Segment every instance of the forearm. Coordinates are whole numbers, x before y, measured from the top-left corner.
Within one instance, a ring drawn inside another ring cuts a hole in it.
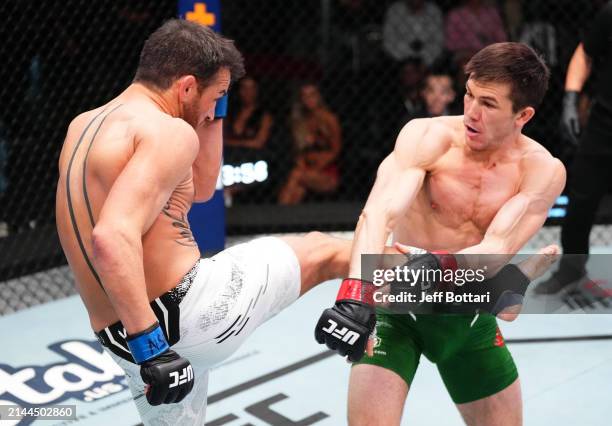
[[[379,254],[384,252],[386,242],[390,233],[385,213],[374,209],[367,209],[367,205],[359,219],[355,232],[351,253],[349,269],[349,277],[354,278],[361,278],[361,254]]]
[[[581,42],[576,49],[572,57],[568,67],[565,84],[565,91],[574,91],[578,92],[582,91],[583,87],[591,72],[591,61],[584,49]]]
[[[482,239],[478,244],[460,250],[457,254],[464,255],[460,262],[468,263],[467,267],[475,269],[487,266],[487,276],[493,275],[511,259],[541,228],[545,223],[548,211],[563,187],[565,181],[562,166],[556,161],[541,165],[542,175],[549,176],[549,180],[542,181],[539,175],[527,175],[523,177],[525,186],[522,190],[503,205],[494,217]],[[558,163],[562,169],[556,168]]]
[[[222,142],[222,120],[217,119],[205,123],[201,125],[196,129],[200,144],[199,152],[193,165],[193,179],[197,201],[205,201],[209,199],[214,192],[221,165],[223,140]]]
[[[423,183],[425,171],[417,168],[409,168],[403,171],[397,170],[397,160],[393,155],[384,160],[379,169],[376,181],[364,209],[361,214],[356,228],[351,256],[351,261],[349,270],[351,278],[361,278],[361,254],[382,254],[387,240],[395,226],[398,218],[408,211]]]
[[[106,292],[115,311],[129,334],[135,334],[152,325],[157,320],[150,306],[145,282],[142,253],[142,244],[140,240],[123,233],[94,229],[93,238],[93,252],[92,261]]]
[[[476,245],[468,247],[457,252],[456,255],[458,267],[462,269],[469,269],[473,270],[480,269],[485,269],[485,276],[489,277],[494,275],[516,255],[516,251],[513,251],[512,248],[501,239],[485,238],[482,242]]]

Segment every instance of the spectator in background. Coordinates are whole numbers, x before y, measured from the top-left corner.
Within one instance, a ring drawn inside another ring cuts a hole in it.
[[[268,141],[273,123],[273,118],[271,114],[260,105],[258,97],[259,91],[259,84],[252,76],[247,76],[240,80],[238,90],[238,103],[235,108],[230,108],[230,113],[225,121],[224,136],[224,146],[230,148],[238,147],[259,150],[263,149]]]
[[[422,97],[422,90],[424,80],[427,70],[419,57],[409,58],[399,67],[398,82],[390,87],[390,95],[381,119],[385,128],[384,139],[388,141],[395,141],[397,135],[403,126],[409,121],[414,118],[422,117],[424,114],[424,105]],[[392,146],[385,148],[392,149]]]
[[[419,61],[411,61],[404,64],[400,73],[400,82],[399,89],[400,99],[390,103],[397,111],[387,115],[391,117],[387,125],[386,142],[394,143],[397,135],[407,122],[415,118],[435,117],[445,115],[451,115],[460,113],[453,103],[457,97],[453,85],[453,78],[450,73],[439,67],[435,67],[428,73]],[[382,146],[386,154],[393,146]],[[399,103],[403,104],[403,108],[395,107]]]
[[[279,194],[279,204],[291,205],[301,203],[308,193],[325,194],[334,192],[339,184],[338,156],[341,149],[341,128],[337,117],[325,104],[318,86],[312,83],[305,83],[299,87],[299,98],[293,105],[291,113],[291,128],[295,153],[295,164]]]
[[[445,30],[446,44],[447,49],[456,54],[472,56],[472,55],[486,46],[493,43],[507,41],[507,36],[505,32],[503,23],[498,10],[495,6],[486,4],[481,0],[466,0],[462,6],[453,9],[448,13]]]
[[[457,112],[453,110],[452,105],[455,100],[456,96],[451,75],[446,72],[440,71],[431,71],[425,80],[424,88],[422,92],[425,108],[425,117],[432,117],[452,115]]]
[[[442,13],[436,4],[423,0],[401,0],[391,4],[386,13],[383,26],[383,42],[384,48],[389,55],[397,61],[403,61],[409,58],[418,57],[427,66],[432,64],[442,51],[444,42],[443,35],[443,24]]]
[[[486,4],[483,0],[465,0],[463,5],[450,10],[446,18],[445,31],[445,45],[452,58],[452,66],[456,71],[455,87],[462,91],[466,83],[466,75],[462,71],[470,58],[478,51],[492,43],[508,41],[499,11],[495,6]]]
[[[322,48],[329,66],[336,72],[349,70],[354,73],[368,72],[380,62],[382,53],[381,44],[382,40],[381,31],[381,25],[383,12],[377,2],[370,0],[337,0],[332,3],[329,39],[322,39]]]
[[[558,50],[556,30],[554,26],[548,19],[549,5],[543,4],[536,2],[529,2],[524,5],[524,22],[520,36],[519,41],[529,45],[537,51],[544,59],[549,67],[554,69],[558,64]]]
[[[266,148],[270,139],[273,125],[273,115],[261,105],[259,98],[259,82],[251,76],[245,76],[238,84],[238,93],[236,105],[228,109],[228,115],[224,121],[224,163],[236,166],[246,163],[254,163],[267,159]],[[242,201],[252,196],[256,197],[261,194],[256,191],[250,191],[261,185],[259,182],[249,182],[243,183],[238,182],[225,188],[225,195],[227,203],[237,197]]]

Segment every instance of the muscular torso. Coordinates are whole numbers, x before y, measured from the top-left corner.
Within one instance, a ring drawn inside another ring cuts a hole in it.
[[[422,187],[411,206],[395,227],[393,232],[394,240],[406,244],[431,250],[441,250],[456,251],[480,243],[489,225],[504,203],[518,192],[522,174],[520,160],[526,149],[530,149],[531,144],[527,140],[515,150],[508,151],[496,161],[486,162],[475,160],[466,155],[466,150],[463,140],[462,117],[449,117],[443,119],[449,127],[449,136],[452,140],[449,150],[428,170]]]
[[[96,331],[115,322],[119,319],[101,286],[92,262],[92,231],[106,198],[114,183],[134,153],[140,126],[146,120],[161,121],[165,116],[150,105],[123,100],[120,98],[103,107],[84,113],[73,120],[66,138],[59,161],[60,174],[57,191],[56,218],[61,243],[75,278],[77,288],[89,313],[92,326]],[[191,171],[188,171],[182,182],[175,188],[166,204],[142,239],[144,269],[148,296],[152,300],[177,285],[181,278],[194,264],[200,255],[187,222],[187,213],[193,201],[194,189]]]

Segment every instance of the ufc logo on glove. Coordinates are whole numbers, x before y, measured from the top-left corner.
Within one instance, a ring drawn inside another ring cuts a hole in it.
[[[340,329],[337,328],[337,323],[330,319],[328,319],[329,327],[321,329],[325,332],[347,343],[352,346],[359,337],[359,335],[357,332],[349,330],[346,326]]]
[[[171,388],[181,385],[193,380],[193,373],[192,366],[188,365],[187,367],[183,368],[181,373],[177,372],[170,372],[169,375],[173,382],[168,387]]]

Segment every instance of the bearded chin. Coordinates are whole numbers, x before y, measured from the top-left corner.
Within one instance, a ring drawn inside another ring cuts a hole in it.
[[[183,109],[183,119],[195,129],[197,127],[198,121],[199,112],[196,103],[190,104],[185,103]]]

